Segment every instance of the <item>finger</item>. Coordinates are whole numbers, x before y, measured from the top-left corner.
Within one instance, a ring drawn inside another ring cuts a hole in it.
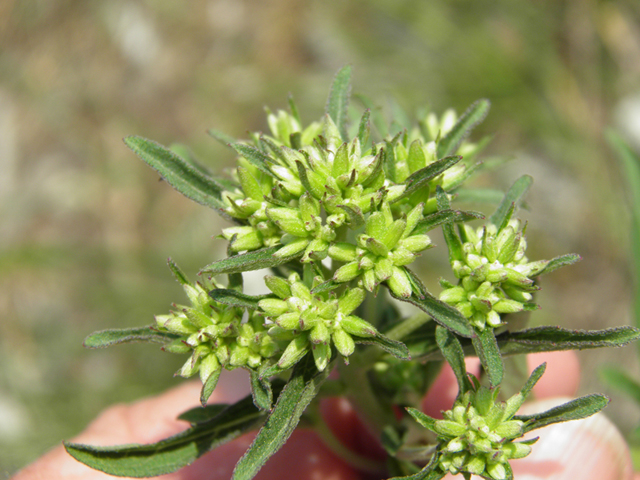
[[[543,363],[547,361],[547,366],[544,374],[535,386],[533,392],[536,398],[540,399],[563,396],[570,397],[575,396],[578,389],[580,377],[580,369],[577,355],[575,351],[557,351],[555,352],[544,352],[528,355],[527,361],[530,372]]]
[[[143,400],[130,405],[118,405],[110,408],[102,414],[82,433],[72,441],[101,445],[110,445],[126,443],[151,443],[184,430],[189,425],[175,418],[182,412],[198,404],[200,386],[199,382],[188,382],[159,396]],[[287,443],[265,466],[257,478],[263,480],[272,480],[283,478],[298,478],[302,480],[322,478],[331,478],[337,480],[351,480],[357,478],[356,473],[328,450],[312,432],[302,430],[295,432]],[[245,435],[218,448],[181,471],[159,477],[163,480],[193,480],[205,478],[209,480],[229,480],[235,464],[253,440],[254,433]],[[75,460],[61,446],[54,449],[16,474],[13,480],[49,480],[57,478],[68,480],[107,480],[113,477],[91,469]],[[246,395],[249,390],[246,371],[236,370],[232,372],[224,372],[211,399],[217,403],[235,402]]]

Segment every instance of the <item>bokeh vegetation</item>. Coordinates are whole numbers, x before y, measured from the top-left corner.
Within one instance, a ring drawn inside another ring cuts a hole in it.
[[[495,134],[486,155],[513,154],[513,160],[477,184],[504,188],[524,172],[536,178],[528,203],[530,256],[542,259],[573,250],[582,254],[584,261],[545,280],[534,322],[581,328],[601,328],[633,322],[628,208],[623,176],[602,134],[608,125],[616,128],[636,150],[640,147],[640,6],[636,0],[543,0],[531,3],[502,0],[388,0],[306,1],[197,0],[166,2],[155,0],[5,0],[0,3],[0,445],[0,472],[9,474],[65,438],[73,436],[106,405],[154,393],[177,383],[171,376],[182,361],[147,345],[95,352],[82,349],[83,336],[97,329],[142,325],[183,297],[180,289],[163,262],[170,255],[192,276],[200,265],[222,256],[223,242],[212,239],[224,225],[214,213],[184,199],[165,184],[123,145],[120,138],[135,133],[166,144],[186,143],[202,161],[221,171],[234,155],[205,134],[213,126],[239,138],[247,130],[266,129],[262,107],[285,108],[287,93],[293,93],[306,122],[321,114],[332,75],[346,62],[355,66],[354,91],[379,99],[385,92],[410,114],[425,103],[439,113],[450,105],[461,111],[481,96],[492,101],[492,111],[478,133]],[[585,391],[604,390],[593,373],[602,362],[615,362],[638,373],[634,348],[583,354]],[[625,429],[638,423],[638,407],[617,396],[607,413]],[[422,256],[422,269],[433,271],[431,287],[448,272],[445,254],[439,261],[431,251]]]

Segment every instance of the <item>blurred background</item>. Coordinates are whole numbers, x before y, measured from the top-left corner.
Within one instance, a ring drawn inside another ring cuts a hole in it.
[[[0,0],[0,477],[8,475],[84,427],[104,406],[153,394],[180,382],[170,376],[185,359],[163,353],[154,345],[122,346],[102,351],[83,350],[82,339],[94,330],[151,324],[154,314],[167,312],[172,302],[184,302],[183,293],[165,266],[169,255],[192,276],[204,265],[224,255],[224,242],[213,238],[224,224],[214,213],[176,194],[122,144],[121,138],[134,133],[168,145],[176,141],[188,145],[202,161],[220,171],[232,163],[234,155],[205,134],[212,126],[239,138],[248,130],[267,130],[263,107],[285,108],[287,95],[292,92],[307,123],[320,116],[334,72],[347,63],[354,65],[354,92],[366,94],[381,104],[394,97],[410,114],[423,104],[440,113],[449,106],[461,112],[477,98],[490,98],[493,110],[474,136],[495,135],[486,155],[511,155],[514,159],[498,172],[478,178],[475,184],[504,188],[525,172],[536,178],[528,199],[530,257],[536,259],[577,251],[585,260],[545,279],[539,300],[544,308],[531,318],[535,324],[558,324],[573,328],[597,328],[634,323],[629,198],[621,165],[602,134],[610,126],[640,150],[640,4],[635,0],[548,0],[514,2],[510,0],[274,0],[266,3],[256,0]],[[583,352],[582,392],[605,391],[615,398],[607,413],[626,433],[640,422],[640,408],[601,384],[595,371],[606,363],[620,364],[639,379],[637,348]],[[422,256],[423,275],[433,287],[438,277],[450,274],[435,249]]]

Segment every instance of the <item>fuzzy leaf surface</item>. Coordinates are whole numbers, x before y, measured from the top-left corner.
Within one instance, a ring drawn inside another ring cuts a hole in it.
[[[437,155],[439,159],[455,153],[462,142],[477,125],[482,122],[489,112],[490,106],[490,102],[484,98],[473,103],[460,117],[452,129],[443,137],[439,141],[437,147]]]
[[[472,338],[473,346],[484,368],[488,375],[491,385],[498,386],[502,381],[504,370],[503,362],[493,330],[489,328],[485,328],[482,332],[477,332],[477,336]]]
[[[526,422],[524,428],[524,433],[553,424],[568,421],[586,418],[600,411],[608,405],[609,400],[605,395],[597,394],[591,394],[571,401],[542,413],[531,415],[518,415],[513,418],[519,420]]]
[[[343,141],[348,141],[347,134],[347,112],[351,90],[351,75],[352,67],[348,65],[338,71],[334,79],[326,105],[326,112],[331,118],[337,127],[341,135]]]
[[[568,254],[560,256],[551,259],[547,265],[538,275],[542,275],[550,273],[564,266],[571,265],[581,260],[581,256],[577,254]]]
[[[375,337],[365,338],[361,338],[355,337],[354,339],[355,343],[376,345],[398,359],[407,360],[411,359],[407,346],[403,343],[399,341],[391,339],[378,332]]]
[[[253,478],[268,459],[280,449],[293,432],[299,422],[301,415],[317,393],[321,384],[327,378],[330,368],[318,373],[312,354],[307,354],[306,358],[296,365],[290,378],[281,393],[268,419],[257,435],[252,444],[237,464],[234,470],[232,480],[249,480]]]
[[[258,309],[258,302],[263,299],[273,297],[273,295],[262,295],[254,296],[242,293],[236,290],[228,289],[215,289],[208,292],[209,296],[214,300],[220,303],[227,305],[244,308],[254,309]]]
[[[224,208],[224,204],[220,199],[221,193],[225,187],[211,177],[205,174],[168,149],[157,143],[141,137],[129,136],[124,139],[125,144],[140,158],[160,174],[163,179],[184,196],[201,204],[219,210]]]
[[[504,196],[499,206],[489,219],[490,223],[496,226],[500,229],[506,222],[508,222],[514,210],[520,203],[522,199],[530,187],[533,181],[532,177],[528,175],[524,175],[517,179]]]
[[[443,355],[447,362],[451,367],[457,380],[459,392],[463,393],[469,390],[471,386],[466,369],[464,352],[460,343],[454,334],[444,327],[438,326],[436,329],[436,341]]]
[[[251,397],[251,395],[223,410],[210,420],[195,425],[181,433],[156,443],[144,445],[133,444],[111,447],[101,447],[65,442],[65,447],[68,453],[77,460],[92,468],[111,475],[137,478],[158,476],[176,471],[188,465],[207,452],[238,437],[264,420],[265,414],[256,408]]]
[[[125,329],[109,329],[95,332],[86,337],[83,344],[86,348],[90,348],[94,349],[103,348],[118,344],[144,342],[165,344],[181,337],[175,334],[153,330],[154,326],[149,324],[149,326],[129,328]]]
[[[274,267],[288,262],[302,255],[302,252],[292,257],[278,257],[273,255],[283,246],[277,245],[278,246],[269,247],[226,258],[212,263],[201,270],[201,273],[215,274],[243,273],[242,272]]]
[[[423,234],[441,225],[471,221],[477,219],[482,219],[485,217],[481,213],[470,211],[461,211],[449,209],[441,210],[431,214],[419,221],[414,230],[414,234]]]
[[[397,299],[411,304],[417,307],[426,313],[439,324],[463,337],[472,337],[474,333],[467,319],[456,309],[437,299],[425,290],[421,293],[424,298],[419,298],[415,292],[408,298],[399,297],[390,291],[390,294]]]
[[[394,203],[410,195],[422,187],[432,179],[439,175],[458,162],[463,158],[460,156],[448,156],[436,161],[412,174],[406,179],[404,183],[406,187],[403,193],[392,202]]]

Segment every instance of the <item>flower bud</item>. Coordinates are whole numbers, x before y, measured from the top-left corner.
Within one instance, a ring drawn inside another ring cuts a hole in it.
[[[275,294],[282,299],[285,299],[291,296],[291,289],[289,284],[287,281],[280,277],[268,275],[264,277],[264,281],[266,286]]]
[[[349,334],[364,338],[376,336],[377,332],[376,328],[368,322],[356,316],[349,316],[342,319],[339,324],[339,327]]]
[[[412,294],[412,286],[406,273],[403,268],[395,267],[394,266],[392,276],[387,280],[390,289],[398,296],[406,298],[410,297]]]
[[[335,328],[332,334],[332,338],[337,349],[340,354],[345,357],[349,357],[353,353],[355,349],[355,343],[349,334],[340,328]]]
[[[333,279],[337,282],[347,282],[359,276],[360,272],[358,265],[358,263],[354,261],[346,264],[339,268],[334,274]]]
[[[348,243],[339,242],[331,245],[328,250],[328,255],[333,259],[338,261],[347,262],[353,262],[356,258],[356,249],[355,245]]]

